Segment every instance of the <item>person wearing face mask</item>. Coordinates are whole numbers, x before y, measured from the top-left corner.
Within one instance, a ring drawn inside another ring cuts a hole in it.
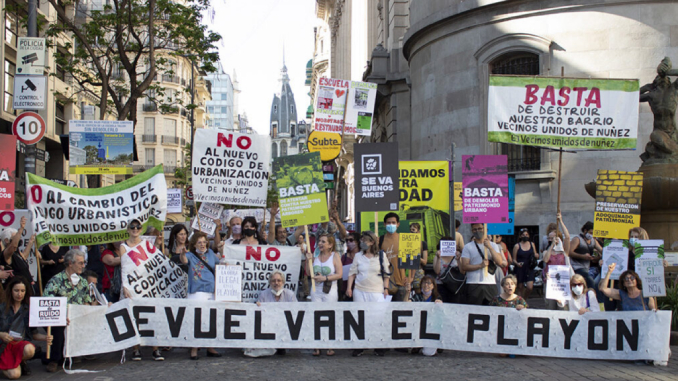
[[[520,242],[515,245],[513,249],[512,261],[515,268],[515,273],[517,280],[517,293],[524,299],[528,299],[532,291],[534,283],[534,272],[532,264],[536,264],[539,258],[539,255],[535,247],[534,243],[530,241],[530,235],[528,229],[524,228],[520,230],[519,236]]]
[[[242,218],[237,216],[233,216],[229,221],[228,225],[229,229],[230,237],[224,241],[226,245],[227,244],[232,244],[236,240],[240,240],[242,237]]]
[[[502,271],[496,267],[502,267],[506,265],[506,261],[502,254],[496,252],[493,245],[485,233],[485,229],[484,224],[475,223],[470,226],[473,234],[473,239],[463,247],[460,270],[466,273],[467,294],[466,299],[466,303],[474,305],[488,305],[497,294],[495,271]]]
[[[557,220],[561,227],[562,233],[558,233],[556,237],[556,229],[548,233],[549,241],[549,246],[546,251],[543,258],[544,268],[542,274],[545,285],[548,272],[549,266],[562,265],[569,265],[569,259],[566,254],[569,252],[570,240],[570,235],[568,229],[563,223],[561,214],[557,213]],[[558,301],[544,298],[546,309],[551,310],[558,310]]]
[[[391,284],[390,287],[393,302],[404,301],[408,300],[409,294],[408,287],[410,287],[414,279],[414,271],[410,271],[408,276],[405,270],[399,268],[399,234],[396,232],[400,224],[398,214],[391,212],[384,216],[384,222],[386,230],[386,234],[379,238],[379,248],[384,251],[393,270],[390,280]]]
[[[587,312],[600,312],[600,306],[597,299],[595,291],[587,288],[585,280],[581,275],[576,274],[571,277],[570,283],[571,291],[571,296],[570,300],[564,301],[557,301],[558,306],[570,311],[578,311],[579,315],[583,315]]]
[[[345,253],[341,256],[341,262],[344,269],[344,276],[346,277],[346,281],[341,280],[340,285],[340,300],[347,301],[351,301],[353,298],[348,296],[347,291],[349,269],[358,253],[362,254],[363,253],[360,248],[361,244],[360,239],[360,235],[355,232],[349,232],[346,241],[346,245],[347,249]]]
[[[594,280],[589,273],[590,266],[598,262],[600,258],[594,254],[596,250],[600,253],[602,253],[602,248],[599,244],[593,237],[593,223],[589,221],[582,226],[581,234],[573,238],[570,244],[569,256],[571,260],[572,267],[575,273],[582,275],[586,281],[587,287],[593,289],[595,288]]]
[[[75,249],[70,249],[64,256],[65,270],[53,277],[47,284],[44,291],[43,296],[50,297],[66,297],[68,304],[88,305],[92,305],[94,301],[89,292],[89,286],[86,279],[80,275],[84,271],[85,265],[85,255],[81,250]],[[47,367],[47,372],[55,372],[58,368],[59,362],[63,360],[63,352],[65,327],[52,327],[53,343],[51,349],[51,356],[49,360],[44,357],[43,362]]]
[[[255,218],[251,216],[247,216],[243,221],[242,226],[242,238],[233,241],[234,246],[238,244],[243,245],[254,246],[259,245],[266,245],[268,244],[264,239],[260,237],[258,230],[259,230],[259,226]]]
[[[650,240],[649,236],[646,230],[640,227],[635,227],[629,230],[629,240],[628,263],[628,270],[635,271],[635,244],[640,240]]]

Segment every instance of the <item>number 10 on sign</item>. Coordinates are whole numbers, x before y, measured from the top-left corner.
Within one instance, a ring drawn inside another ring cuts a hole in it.
[[[32,145],[35,144],[41,140],[45,133],[46,125],[42,117],[38,114],[34,112],[24,112],[17,117],[13,123],[12,129],[13,135],[17,135],[17,139],[28,145]]]

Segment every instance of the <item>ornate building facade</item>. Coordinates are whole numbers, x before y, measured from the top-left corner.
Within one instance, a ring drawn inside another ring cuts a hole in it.
[[[297,154],[303,151],[308,132],[306,127],[306,123],[298,123],[297,112],[298,112],[294,96],[289,83],[289,79],[287,68],[283,62],[283,67],[281,71],[281,91],[273,96],[270,115],[270,133],[272,144],[271,158]]]

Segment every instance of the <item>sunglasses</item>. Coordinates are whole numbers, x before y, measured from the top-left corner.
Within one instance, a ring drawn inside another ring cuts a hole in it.
[[[129,228],[131,230],[140,230],[142,227],[142,225],[136,224],[132,224],[134,225],[130,225]]]
[[[573,287],[580,286],[584,286],[584,284],[579,283],[575,283],[574,282]]]
[[[632,276],[628,276],[623,279],[625,281],[635,281],[636,279],[636,278]]]

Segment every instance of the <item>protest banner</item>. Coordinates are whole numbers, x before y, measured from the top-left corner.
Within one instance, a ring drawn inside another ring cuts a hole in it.
[[[128,222],[135,218],[142,222],[144,231],[149,225],[161,231],[166,217],[167,198],[167,185],[161,164],[151,169],[129,179],[107,187],[90,189],[74,188],[58,184],[33,174],[27,173],[27,201],[32,218],[33,230],[37,233],[37,246],[51,241],[60,246],[93,245],[125,240],[129,236],[126,230]]]
[[[67,297],[41,297],[33,296],[30,298],[29,319],[29,327],[39,327],[62,326],[67,326]]]
[[[614,150],[635,149],[637,141],[639,85],[638,80],[604,79],[586,79],[504,76],[490,76],[488,96],[488,141],[523,145],[582,150]]]
[[[348,94],[345,119],[345,133],[356,134],[362,136],[370,136],[377,90],[377,83],[372,83],[355,81],[351,81]]]
[[[242,288],[243,270],[241,266],[229,265],[217,265],[215,269],[215,301],[240,302],[242,297]]]
[[[364,143],[354,145],[356,197],[355,198],[355,210],[359,212],[382,211],[397,211],[400,195],[399,186],[398,143]]]
[[[664,259],[664,241],[660,239],[661,240],[655,240],[652,239],[648,240],[638,240],[634,247],[634,253],[635,267],[638,268],[640,259]]]
[[[455,212],[459,211],[463,211],[463,183],[461,182],[454,182],[454,210]]]
[[[293,155],[276,158],[273,163],[281,217],[283,227],[288,227],[325,222],[329,221],[325,185],[322,175],[320,153],[313,153]]]
[[[213,129],[197,129],[195,133],[192,166],[193,176],[192,181],[194,200],[198,202],[210,202],[220,204],[259,206],[265,206],[267,197],[270,162],[270,150],[271,146],[270,137],[256,134],[244,134],[232,132],[226,132]]]
[[[0,210],[9,211],[13,211],[14,209],[16,166],[16,153],[17,137],[13,135],[1,134],[0,137]]]
[[[21,217],[26,217],[27,221],[25,229],[19,242],[18,249],[21,253],[24,251],[34,231],[33,228],[31,213],[25,209],[16,209],[12,211],[0,211],[0,232],[1,232],[8,228],[19,230]],[[31,249],[28,260],[29,268],[33,281],[38,281],[37,274],[37,262],[35,252],[35,245]]]
[[[620,274],[629,269],[628,258],[628,241],[622,240],[616,240],[605,239],[603,245],[603,264],[601,265],[602,277],[604,279],[608,271],[608,266],[615,262],[616,266],[610,277],[611,280],[619,280]]]
[[[224,209],[221,215],[222,229],[226,229],[230,220],[234,217],[240,217],[242,220],[246,217],[254,217],[259,225],[263,222],[265,214],[267,222],[270,218],[270,211],[266,209],[262,208],[255,208],[253,209]],[[279,223],[281,222],[280,213],[279,211],[276,215],[275,222]]]
[[[149,241],[143,241],[138,245],[132,248],[121,257],[121,270],[122,286],[128,290],[132,297],[151,298],[187,298],[187,291],[188,277],[178,265],[167,257]]]
[[[345,111],[346,107],[346,103],[350,82],[343,80],[327,78],[319,78],[317,102],[315,109],[313,125],[315,131],[329,132],[341,134]]]
[[[508,175],[509,193],[509,221],[506,223],[488,223],[487,226],[488,231],[487,234],[494,235],[513,235],[514,231],[515,199],[515,175]]]
[[[548,274],[549,276],[546,283],[546,288],[545,295],[546,299],[566,301],[570,299],[571,295],[570,282],[570,266],[554,265],[548,267]]]
[[[69,123],[69,152],[84,152],[84,155],[70,155],[69,168],[69,174],[87,174],[91,175],[100,174],[133,174],[133,148],[134,134],[132,121],[100,120],[77,120],[71,119]]]
[[[70,324],[66,333],[65,356],[72,357],[119,351],[135,345],[147,346],[237,348],[346,349],[434,347],[447,350],[566,358],[626,360],[652,360],[663,365],[668,362],[671,318],[671,311],[589,312],[581,316],[575,311],[554,311],[534,309],[516,310],[512,308],[448,304],[395,302],[387,303],[266,303],[259,307],[252,303],[226,304],[222,302],[169,299],[126,299],[109,307],[69,305]]]
[[[596,206],[594,216],[594,230],[593,234],[595,237],[606,238],[624,239],[628,238],[629,230],[634,227],[640,226],[640,212],[642,196],[643,174],[639,172],[628,172],[612,170],[598,170],[596,182]]]
[[[335,133],[316,131],[314,131],[309,134],[307,145],[309,152],[320,152],[320,157],[322,161],[331,161],[338,157],[341,152],[342,144],[342,137]]]
[[[503,155],[462,155],[462,179],[464,191],[463,204],[463,222],[468,224],[477,223],[507,223],[509,218],[508,209],[508,186],[507,157]]]
[[[637,271],[642,281],[642,293],[643,297],[647,297],[666,296],[666,288],[663,261],[662,259],[656,259],[640,258],[638,264]]]
[[[421,252],[422,245],[421,242],[421,234],[407,233],[399,233],[399,248],[398,255],[399,261],[397,266],[401,269],[410,269],[417,270],[420,268]]]
[[[182,189],[176,188],[172,188],[167,190],[167,213],[182,213]]]
[[[456,241],[452,240],[441,240],[439,241],[440,247],[440,255],[442,256],[446,256],[448,257],[457,255],[456,254]]]
[[[284,288],[288,289],[296,294],[302,257],[299,247],[275,246],[256,246],[234,245],[225,245],[223,249],[223,262],[230,265],[242,265],[242,302],[255,302],[258,298],[260,292],[269,288],[268,278],[273,271],[281,271],[285,276],[285,283]]]

